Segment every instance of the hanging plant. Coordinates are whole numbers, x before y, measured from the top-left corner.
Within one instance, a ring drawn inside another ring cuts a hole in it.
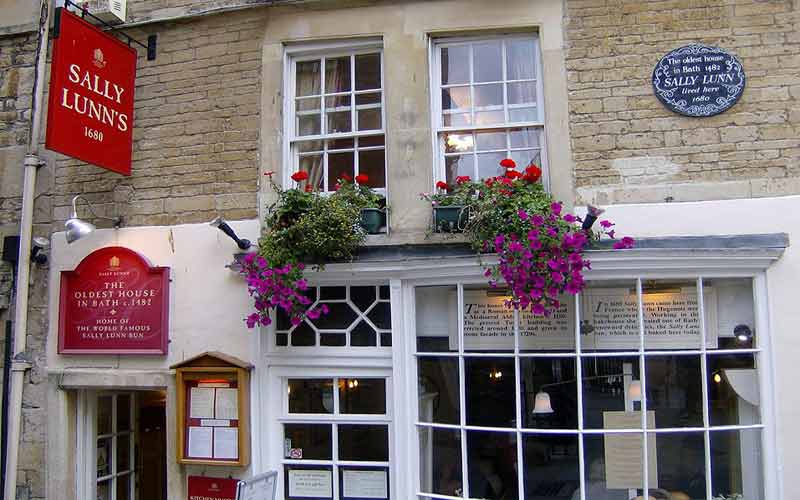
[[[473,249],[480,253],[498,253],[498,264],[487,267],[484,273],[493,288],[503,283],[509,289],[510,297],[506,302],[507,307],[522,310],[528,310],[536,316],[549,316],[561,306],[560,298],[566,294],[576,295],[582,291],[585,285],[583,272],[592,266],[584,253],[592,241],[603,236],[615,238],[614,224],[607,220],[600,221],[601,232],[595,233],[590,229],[602,211],[591,207],[585,219],[563,212],[563,206],[548,194],[541,183],[541,169],[533,163],[520,172],[512,159],[505,159],[499,163],[506,173],[477,183],[461,176],[454,187],[432,195],[422,195],[436,205],[454,203],[468,205],[469,218],[464,227],[464,232]],[[614,243],[614,249],[632,248],[634,241],[631,237],[626,237]]]
[[[273,182],[271,171],[266,174],[272,187],[278,195],[277,201],[269,207],[265,222],[265,231],[259,241],[259,251],[245,257],[241,273],[246,277],[249,295],[253,296],[255,311],[246,318],[247,327],[271,324],[270,311],[279,308],[289,317],[292,324],[298,326],[305,316],[314,319],[328,312],[327,306],[323,305],[309,309],[312,301],[307,295],[308,286],[303,274],[308,265],[319,268],[329,261],[350,261],[367,235],[359,223],[361,204],[359,195],[347,190],[338,191],[325,197],[313,188],[307,172],[299,171],[290,176],[296,184],[295,188],[283,190]]]

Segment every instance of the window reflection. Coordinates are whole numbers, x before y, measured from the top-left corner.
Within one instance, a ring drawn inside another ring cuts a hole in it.
[[[469,493],[470,498],[479,498],[489,500],[501,500],[517,498],[518,487],[516,437],[514,433],[506,433],[475,431],[467,431],[467,454]]]

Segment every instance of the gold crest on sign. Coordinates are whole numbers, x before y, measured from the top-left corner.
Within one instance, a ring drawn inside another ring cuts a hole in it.
[[[99,68],[103,68],[106,66],[106,62],[104,60],[104,55],[101,49],[97,48],[96,48],[93,53],[93,64]]]
[[[120,261],[118,257],[114,256],[113,255],[109,261],[109,266],[112,267],[119,267],[120,263]]]

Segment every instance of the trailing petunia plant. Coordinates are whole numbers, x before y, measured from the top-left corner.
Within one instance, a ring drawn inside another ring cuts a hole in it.
[[[278,308],[289,317],[292,324],[297,326],[306,315],[313,320],[328,312],[327,306],[311,307],[313,302],[307,295],[308,285],[303,277],[306,266],[322,267],[328,261],[352,259],[357,249],[367,236],[359,223],[360,203],[355,202],[353,193],[345,190],[324,196],[314,189],[307,172],[299,171],[291,176],[297,187],[284,190],[274,183],[271,171],[266,174],[273,189],[277,194],[277,201],[269,207],[265,222],[266,229],[259,241],[259,249],[257,253],[247,255],[243,260],[241,273],[245,276],[249,294],[253,297],[255,309],[246,319],[248,327],[271,324],[270,311]]]
[[[563,211],[563,204],[554,200],[541,183],[541,171],[538,166],[531,164],[519,172],[513,160],[505,158],[500,164],[506,172],[502,175],[475,182],[467,178],[458,178],[454,191],[460,194],[463,203],[469,205],[470,217],[464,232],[475,251],[479,253],[498,253],[498,262],[484,270],[491,286],[503,285],[509,288],[510,298],[506,303],[508,307],[532,312],[535,316],[549,316],[561,306],[561,296],[579,294],[585,286],[584,273],[592,265],[584,253],[592,241],[602,236],[615,237],[614,224],[607,220],[600,220],[600,230],[597,234],[590,229],[602,211],[591,206],[584,219]],[[615,249],[631,248],[634,243],[632,238],[626,237],[613,243]],[[446,202],[448,193],[439,193],[444,200],[431,199]]]

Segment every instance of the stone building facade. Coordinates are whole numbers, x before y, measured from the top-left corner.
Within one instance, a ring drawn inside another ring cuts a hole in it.
[[[137,389],[166,390],[167,432],[174,433],[174,381],[168,366],[208,350],[228,351],[255,364],[261,389],[254,390],[253,417],[265,421],[253,436],[254,448],[280,448],[271,434],[280,418],[268,412],[276,385],[270,374],[285,367],[266,343],[246,330],[240,320],[249,303],[244,289],[224,268],[236,249],[204,223],[222,215],[247,237],[257,240],[260,218],[273,195],[262,174],[272,170],[285,180],[294,169],[286,154],[287,48],[361,39],[377,40],[383,55],[387,192],[392,211],[389,234],[371,237],[369,245],[391,248],[442,242],[429,234],[430,207],[417,196],[438,181],[430,72],[433,39],[535,33],[539,45],[546,158],[550,191],[572,208],[588,204],[605,206],[623,228],[637,237],[746,235],[787,233],[791,242],[800,229],[783,219],[800,207],[800,40],[800,3],[796,0],[672,0],[641,2],[623,0],[507,1],[501,6],[479,0],[393,1],[215,1],[129,0],[126,31],[137,39],[158,35],[158,57],[148,62],[141,50],[137,66],[132,176],[124,177],[42,149],[46,164],[38,172],[33,234],[51,238],[50,265],[32,266],[28,348],[33,365],[25,379],[16,499],[81,498],[80,457],[70,456],[81,438],[79,432],[60,432],[64,425],[78,427],[82,391]],[[109,245],[130,246],[175,269],[170,356],[142,361],[118,356],[85,359],[57,355],[58,272],[74,268],[92,249]],[[10,21],[0,20],[0,237],[19,234],[23,160],[29,146],[38,10],[21,6]],[[790,336],[796,316],[790,297],[799,257],[790,246],[776,265],[763,269],[772,337],[768,360],[780,398],[763,395],[773,407],[761,413],[766,436],[785,435],[785,444],[764,452],[766,466],[778,470],[764,480],[767,498],[791,498],[791,489],[780,490],[800,458],[791,443],[800,442],[800,432],[790,424],[800,405],[785,379],[800,349]],[[722,46],[742,60],[748,79],[744,95],[734,108],[713,118],[682,117],[665,109],[653,94],[650,75],[659,57],[688,42]],[[173,441],[168,441],[165,498],[185,498],[188,474],[244,476],[283,467],[273,450],[256,455],[250,468],[218,470],[176,465]],[[97,241],[68,248],[61,232],[77,194],[83,195],[100,214],[123,216],[124,228],[116,231],[100,219]],[[13,263],[0,262],[0,323],[13,319]],[[412,480],[415,451],[393,441],[392,466]],[[351,361],[360,369],[380,365],[396,375],[407,376],[391,359],[402,355],[383,352],[381,361]],[[727,259],[753,249],[747,243],[711,244]],[[397,264],[397,274],[375,275],[398,295],[406,276]],[[410,416],[401,414],[399,398],[394,433],[416,432]],[[392,491],[413,496],[420,489],[392,475]],[[352,279],[361,268],[319,276],[320,283]],[[683,240],[671,249],[683,258],[697,250]],[[768,253],[783,244],[759,239],[754,247]],[[397,398],[417,390],[396,380]],[[217,300],[232,310],[226,314],[210,312]],[[1,0],[0,8],[18,9],[17,2]],[[222,299],[210,292],[215,288],[228,294]]]

